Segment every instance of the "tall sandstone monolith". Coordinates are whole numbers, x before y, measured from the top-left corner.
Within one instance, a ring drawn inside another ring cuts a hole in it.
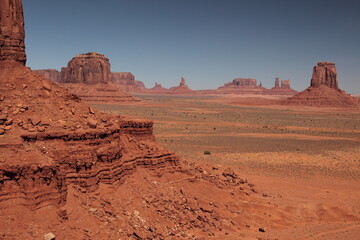
[[[338,82],[337,73],[335,65],[335,63],[331,62],[319,62],[318,61],[317,66],[314,66],[313,71],[311,82],[311,87],[318,87],[322,85],[325,85],[329,87],[334,89],[338,89]]]
[[[24,65],[26,64],[26,60],[25,45],[24,41],[25,37],[24,24],[23,9],[21,0],[0,0],[0,60],[10,60],[18,62]]]
[[[62,74],[61,78],[64,83],[80,83],[93,84],[102,83],[106,84],[111,82],[111,78],[110,65],[109,59],[102,54],[94,52],[90,52],[85,54],[80,54],[76,56],[69,62],[67,67],[62,69],[61,74]]]

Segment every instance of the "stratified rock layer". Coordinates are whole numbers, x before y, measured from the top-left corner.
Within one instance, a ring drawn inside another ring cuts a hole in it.
[[[319,87],[323,85],[327,86],[333,89],[338,89],[338,82],[337,73],[335,65],[335,63],[331,62],[319,62],[318,61],[317,66],[314,66],[313,71],[311,82],[311,87]]]
[[[18,62],[24,65],[26,64],[26,58],[24,38],[25,38],[24,23],[23,13],[23,9],[21,0],[0,0],[0,60],[9,60]]]
[[[105,84],[111,82],[111,76],[109,59],[103,55],[98,53],[90,52],[85,54],[80,54],[76,56],[69,62],[67,67],[62,69],[62,78],[64,83],[76,83],[95,84],[100,83]]]

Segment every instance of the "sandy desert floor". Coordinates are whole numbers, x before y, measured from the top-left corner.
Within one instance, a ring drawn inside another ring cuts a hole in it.
[[[266,104],[267,99],[261,99],[262,106],[254,104],[257,99],[228,96],[172,96],[138,95],[142,102],[117,105],[103,104],[95,105],[98,109],[139,119],[146,119],[155,121],[154,130],[157,141],[162,145],[178,154],[184,161],[213,166],[229,166],[239,172],[242,178],[246,178],[255,185],[257,190],[262,193],[260,197],[287,209],[287,213],[293,217],[291,224],[279,221],[278,227],[267,229],[265,233],[247,234],[250,239],[360,239],[360,112],[352,109],[340,109],[276,106]],[[205,150],[212,154],[204,154]],[[265,211],[264,214],[272,214]]]

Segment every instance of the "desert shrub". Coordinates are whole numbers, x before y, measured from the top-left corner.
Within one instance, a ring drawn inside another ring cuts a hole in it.
[[[211,155],[211,152],[209,151],[204,151],[204,154],[207,155]]]

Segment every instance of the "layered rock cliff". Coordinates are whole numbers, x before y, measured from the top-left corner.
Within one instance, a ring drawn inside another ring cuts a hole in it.
[[[24,41],[25,37],[24,24],[23,13],[23,9],[21,0],[2,0],[0,3],[0,60],[9,60],[18,62],[25,66],[26,62],[25,43]]]

